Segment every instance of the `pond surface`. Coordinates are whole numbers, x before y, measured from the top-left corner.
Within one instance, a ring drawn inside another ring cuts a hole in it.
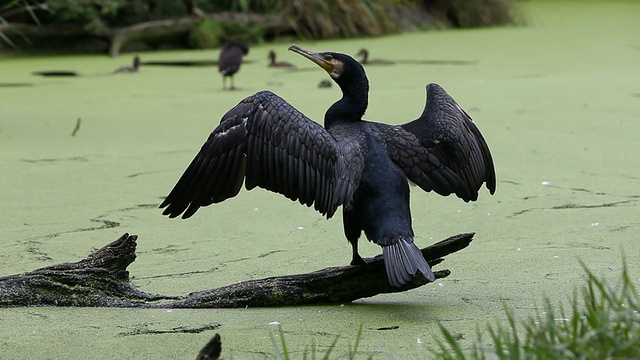
[[[172,310],[45,308],[0,309],[0,353],[9,358],[89,358],[190,359],[216,331],[222,335],[224,359],[267,359],[275,357],[269,333],[278,331],[272,323],[282,323],[291,353],[300,359],[306,345],[317,344],[320,352],[329,346],[337,334],[341,336],[334,354],[344,356],[361,323],[364,327],[360,350],[382,360],[392,354],[403,359],[428,357],[442,322],[469,348],[477,328],[504,319],[504,303],[523,317],[543,308],[543,296],[564,304],[583,281],[582,259],[593,271],[615,281],[620,275],[622,254],[626,254],[634,279],[638,279],[640,200],[640,1],[530,1],[521,3],[529,26],[468,30],[450,30],[363,39],[298,43],[312,49],[355,53],[364,46],[372,57],[405,62],[400,64],[367,68],[371,89],[367,119],[400,124],[416,118],[423,109],[426,83],[439,82],[475,120],[493,152],[498,178],[497,193],[492,197],[484,189],[478,201],[470,204],[413,189],[411,198],[417,244],[422,247],[456,233],[477,232],[471,247],[453,255],[434,269],[451,268],[452,276],[411,292],[380,296],[345,305],[266,309],[210,310]],[[340,215],[328,221],[313,211],[262,189],[244,193],[222,204],[202,209],[188,221],[163,218],[157,207],[224,113],[247,95],[266,88],[277,93],[313,119],[321,120],[325,111],[339,96],[338,87],[317,88],[327,74],[306,60],[286,50],[288,43],[253,47],[236,79],[239,91],[221,91],[221,80],[214,67],[143,67],[139,73],[111,75],[112,70],[130,63],[131,54],[115,59],[99,56],[12,57],[0,59],[0,192],[0,275],[14,274],[57,263],[78,260],[126,232],[138,234],[138,259],[129,267],[134,285],[149,293],[180,294],[263,277],[304,272],[348,263],[352,252],[343,236]],[[178,51],[140,54],[143,61],[209,61],[217,58],[217,51]],[[268,50],[276,49],[280,61],[294,62],[301,70],[293,72],[266,68]],[[32,75],[38,71],[76,71],[79,76],[58,78]],[[361,242],[363,256],[378,254],[379,246]]]

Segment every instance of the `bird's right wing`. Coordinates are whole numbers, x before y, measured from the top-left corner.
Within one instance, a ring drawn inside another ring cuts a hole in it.
[[[216,127],[160,207],[167,207],[162,214],[174,217],[181,215],[187,219],[201,207],[220,202],[237,195],[246,177],[245,187],[249,190],[257,186],[279,193],[308,206],[314,205],[315,209],[330,218],[339,206],[350,200],[359,180],[359,172],[351,168],[348,172],[349,155],[345,156],[340,144],[322,126],[308,118],[280,97],[270,91],[261,91],[243,100],[223,116],[220,125]]]

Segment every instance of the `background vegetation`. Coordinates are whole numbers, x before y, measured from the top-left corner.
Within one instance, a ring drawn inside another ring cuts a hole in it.
[[[204,48],[217,47],[229,39],[238,39],[253,43],[284,37],[311,38],[315,39],[380,35],[418,29],[438,27],[469,27],[488,26],[513,22],[513,0],[275,0],[159,0],[151,2],[140,0],[93,0],[79,1],[57,0],[13,0],[0,7],[0,50],[46,51],[55,50],[105,51],[121,29],[129,27],[131,32],[144,32],[143,36],[135,36],[135,41],[124,41],[123,46],[135,46],[145,48],[171,47]],[[154,23],[154,31],[148,31],[149,27],[130,28],[137,25]],[[182,19],[181,23],[157,23],[157,21]],[[237,14],[252,15],[242,17]]]

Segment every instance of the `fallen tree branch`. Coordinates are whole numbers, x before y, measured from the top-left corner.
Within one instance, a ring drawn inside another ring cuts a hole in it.
[[[130,283],[127,268],[136,258],[135,252],[137,236],[126,233],[115,241],[97,250],[79,262],[59,264],[20,274],[0,277],[0,307],[27,306],[135,307],[158,308],[225,308],[287,306],[335,303],[346,303],[362,298],[374,296],[378,294],[400,292],[416,288],[428,284],[424,278],[418,277],[399,288],[392,287],[388,282],[382,257],[377,257],[364,266],[352,266],[332,267],[304,274],[280,276],[242,282],[214,289],[196,292],[183,296],[154,295],[139,291]],[[473,239],[473,232],[453,236],[421,250],[429,264],[433,266],[443,261],[443,257],[467,247]],[[435,271],[436,278],[444,278],[450,274],[449,270]]]
[[[223,23],[231,23],[235,22],[247,25],[261,24],[266,28],[283,28],[285,23],[279,18],[260,14],[241,12],[223,12],[208,14],[200,12],[199,15],[193,15],[172,19],[158,20],[145,22],[123,27],[108,29],[107,34],[110,40],[110,47],[109,52],[110,56],[114,57],[118,56],[123,46],[136,41],[161,35],[164,33],[175,33],[186,32],[204,19],[214,22]]]

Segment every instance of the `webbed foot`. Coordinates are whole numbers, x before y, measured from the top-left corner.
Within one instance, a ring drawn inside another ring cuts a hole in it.
[[[350,264],[351,265],[357,265],[359,266],[366,265],[378,259],[382,258],[382,255],[379,255],[375,257],[369,258],[362,258],[362,257],[358,255],[358,256],[353,258]]]
[[[356,254],[357,255],[354,255],[352,260],[350,263],[350,265],[355,265],[360,266],[367,265],[367,261],[364,260],[361,256]]]

